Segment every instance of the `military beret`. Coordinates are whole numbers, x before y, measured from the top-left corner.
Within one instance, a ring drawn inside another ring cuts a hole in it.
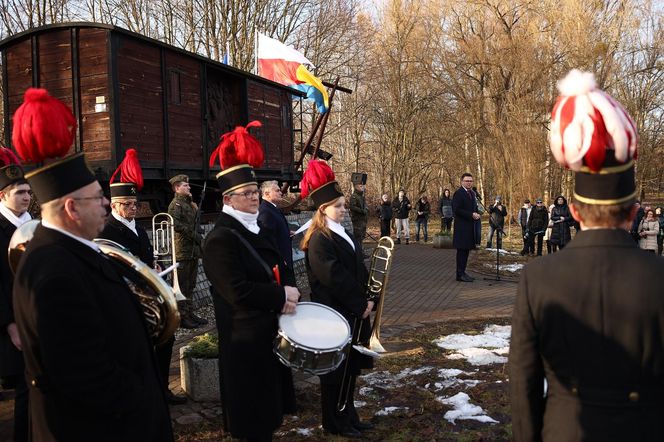
[[[184,182],[188,183],[189,179],[189,177],[187,175],[183,174],[179,174],[174,176],[168,182],[172,185],[178,184],[176,183]]]

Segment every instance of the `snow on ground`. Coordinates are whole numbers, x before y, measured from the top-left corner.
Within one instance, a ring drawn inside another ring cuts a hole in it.
[[[377,386],[385,388],[395,388],[410,384],[414,384],[415,381],[408,378],[431,372],[435,368],[430,366],[426,366],[415,369],[411,368],[406,368],[394,376],[388,371],[371,372],[361,377],[367,386]]]
[[[511,252],[504,249],[500,249],[500,254],[505,255],[519,255],[519,253],[517,252]],[[493,248],[486,248],[485,250],[495,253],[497,249]]]
[[[293,431],[302,436],[308,437],[313,435],[313,434],[315,430],[314,428],[297,428],[293,430]]]
[[[477,335],[458,334],[454,334],[438,338],[432,342],[441,348],[455,351],[447,356],[449,359],[464,359],[473,365],[484,365],[508,362],[505,356],[509,351],[509,341],[511,330],[511,326],[490,325],[485,327],[482,333]]]
[[[470,398],[466,393],[460,392],[453,396],[449,397],[437,397],[436,400],[446,405],[450,405],[454,408],[446,412],[444,418],[454,425],[456,420],[474,420],[487,423],[497,423],[499,422],[487,415],[480,406],[470,403]]]
[[[514,273],[521,270],[524,266],[524,264],[518,263],[515,263],[511,264],[502,264],[498,267],[500,271],[505,271]],[[490,268],[494,270],[495,270],[495,264],[484,263],[485,268]]]
[[[354,405],[356,408],[360,408],[363,407],[367,405],[367,402],[365,401],[354,401]]]
[[[382,409],[375,413],[376,416],[386,416],[395,412],[399,410],[407,410],[410,408],[406,407],[389,406]]]
[[[360,395],[365,396],[369,395],[373,392],[373,388],[364,386],[360,388],[359,393]]]

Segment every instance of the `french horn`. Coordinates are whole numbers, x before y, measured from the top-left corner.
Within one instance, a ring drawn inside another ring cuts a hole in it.
[[[105,239],[95,239],[94,241],[104,255],[111,259],[116,269],[123,278],[130,290],[137,298],[141,306],[143,315],[149,333],[156,345],[160,345],[166,342],[172,337],[179,325],[180,319],[174,289],[164,281],[158,273],[118,243]],[[23,224],[15,232],[10,240],[8,254],[10,268],[15,273],[21,258],[40,223],[40,220],[32,220]]]

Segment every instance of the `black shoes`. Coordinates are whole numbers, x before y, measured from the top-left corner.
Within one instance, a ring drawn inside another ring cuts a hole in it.
[[[401,240],[398,238],[397,240],[396,238],[395,244],[401,244]]]
[[[192,312],[190,316],[192,320],[202,326],[203,325],[205,325],[209,324],[209,321],[201,317],[200,317],[193,313]]]
[[[410,244],[409,243],[409,239],[407,237],[406,241],[406,245]]]
[[[187,403],[187,398],[183,396],[180,396],[176,395],[169,390],[167,390],[166,395],[166,400],[169,405],[181,405]]]
[[[187,329],[195,329],[199,327],[199,323],[194,321],[192,318],[188,317],[181,317],[180,324],[180,328]]]
[[[471,277],[465,274],[461,276],[456,278],[457,281],[462,282],[473,282],[474,280],[475,279]]]
[[[370,430],[374,428],[374,424],[367,422],[358,421],[358,422],[352,424],[353,427],[357,430],[361,432]]]
[[[347,427],[343,429],[338,431],[327,429],[324,428],[325,431],[331,434],[336,435],[342,436],[348,438],[360,439],[362,438],[362,434],[359,430],[354,427]]]

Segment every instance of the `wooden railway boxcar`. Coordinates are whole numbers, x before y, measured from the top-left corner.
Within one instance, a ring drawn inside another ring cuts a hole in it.
[[[298,91],[192,53],[114,26],[92,23],[64,23],[37,28],[12,36],[0,42],[3,87],[5,144],[11,146],[11,118],[22,101],[25,90],[30,87],[42,87],[71,107],[78,122],[74,151],[86,151],[88,162],[102,182],[106,183],[129,147],[138,150],[146,184],[143,194],[161,209],[170,196],[167,179],[178,173],[188,174],[192,180],[200,182],[214,178],[219,169],[209,169],[208,158],[223,133],[253,120],[260,120],[264,126],[251,131],[263,144],[266,156],[265,165],[256,172],[259,180],[273,179],[297,183],[300,177],[294,166],[295,132],[293,122],[293,97],[303,96]]]

